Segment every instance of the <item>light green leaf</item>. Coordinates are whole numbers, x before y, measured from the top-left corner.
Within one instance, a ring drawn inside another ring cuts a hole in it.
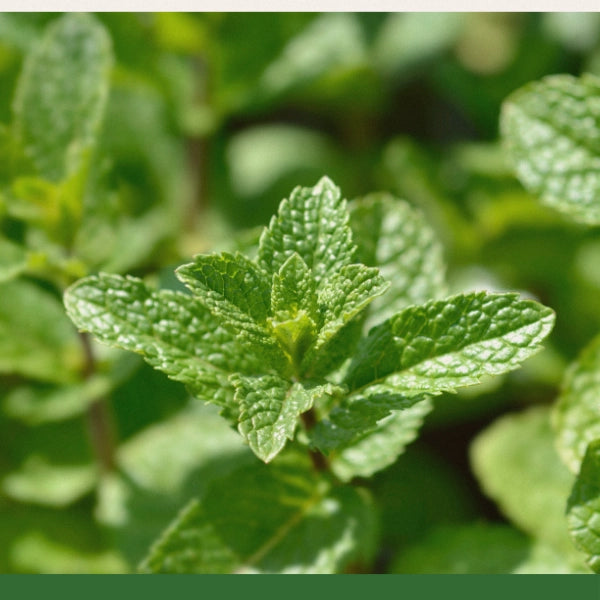
[[[333,487],[312,470],[308,463],[297,464],[287,461],[243,469],[213,483],[201,500],[192,502],[155,544],[140,569],[145,572],[164,573],[339,573],[350,561],[368,558],[373,546],[374,520],[370,502],[362,490],[345,487]]]
[[[256,464],[256,459],[238,433],[216,412],[216,407],[193,402],[174,415],[143,429],[120,445],[117,454],[119,474],[103,478],[99,490],[99,500],[95,515],[103,525],[111,528],[118,548],[135,566],[145,556],[151,543],[171,522],[179,509],[193,497],[203,494],[210,482],[246,465]]]
[[[567,512],[567,520],[570,534],[577,548],[587,555],[586,562],[595,573],[600,573],[600,438],[589,445],[582,462],[580,471],[568,501]]]
[[[541,197],[543,202],[579,221],[591,224],[600,223],[600,124],[600,79],[588,74],[578,78],[569,75],[556,75],[531,83],[513,93],[504,103],[501,116],[501,131],[511,160],[519,178],[528,191]]]
[[[248,442],[254,453],[265,462],[271,461],[283,448],[288,440],[293,438],[299,415],[312,407],[314,396],[299,383],[292,383],[274,375],[265,375],[258,377],[241,377],[233,375],[231,379],[236,389],[235,400],[240,405],[239,428],[240,432]]]
[[[319,292],[318,297],[319,303],[323,310],[322,319],[324,324],[319,331],[314,345],[309,349],[303,362],[303,368],[309,371],[313,365],[320,364],[328,350],[328,344],[332,339],[351,319],[355,317],[377,297],[383,294],[389,286],[376,268],[370,268],[360,264],[343,265],[338,272],[332,275],[325,286]]]
[[[273,274],[273,280],[271,302],[271,312],[275,320],[282,321],[294,319],[301,310],[317,325],[319,318],[318,300],[316,290],[316,284],[307,265],[297,253],[293,253],[283,264],[278,273]]]
[[[560,455],[567,466],[575,473],[579,471],[584,454],[589,443],[600,437],[600,406],[598,402],[600,395],[600,337],[596,337],[583,351],[565,374],[561,393],[553,408],[552,423],[557,434],[556,442]]]
[[[236,339],[216,323],[214,317],[194,298],[186,294],[168,290],[152,291],[138,278],[101,274],[80,280],[65,292],[65,302],[68,315],[79,328],[90,332],[104,343],[141,354],[148,363],[170,377],[187,385],[193,393],[202,399],[236,411],[233,401],[233,388],[228,380],[230,373],[238,372],[252,374],[258,368],[252,357],[243,353]]]
[[[79,499],[84,495],[91,492],[97,480],[97,471],[93,464],[54,465],[49,463],[41,456],[31,455],[18,471],[14,471],[5,476],[2,481],[2,490],[8,497],[23,502],[59,507],[64,507]]]
[[[25,248],[5,238],[0,237],[0,283],[13,279],[26,270],[28,265],[27,254]]]
[[[345,382],[352,391],[377,383],[384,383],[394,386],[396,392],[410,395],[424,393],[436,394],[455,390],[459,387],[476,384],[482,376],[500,374],[517,368],[523,360],[540,349],[540,343],[549,334],[554,322],[554,311],[531,300],[521,300],[516,293],[501,294],[481,292],[459,295],[440,301],[432,301],[420,306],[409,307],[396,316],[372,329],[358,349],[349,370]]]
[[[534,407],[525,412],[502,417],[477,437],[471,446],[471,460],[474,471],[484,491],[496,502],[503,513],[516,525],[526,532],[568,555],[575,552],[567,533],[565,518],[565,508],[574,477],[560,460],[554,446],[554,437],[550,426],[549,407]]]
[[[283,264],[292,254],[297,253],[311,270],[317,283],[332,276],[343,266],[350,263],[355,249],[350,228],[348,224],[349,218],[346,206],[346,201],[341,198],[340,190],[325,176],[312,188],[295,187],[288,200],[284,199],[280,205],[278,215],[273,217],[269,226],[262,234],[259,247],[258,262],[265,271],[277,274]]]
[[[279,272],[273,275],[273,282],[271,300],[271,312],[273,316],[269,320],[274,335],[294,366],[297,371],[305,351],[315,339],[317,326],[320,321],[319,315],[318,300],[316,292],[316,283],[310,271],[300,256],[294,252],[282,266]]]
[[[442,297],[445,292],[444,275],[445,268],[442,255],[442,248],[434,232],[425,220],[421,213],[405,202],[383,193],[369,195],[351,203],[350,222],[357,247],[357,258],[366,265],[379,268],[382,277],[392,285],[382,298],[376,300],[370,305],[367,327],[380,323],[412,304],[419,304]]]
[[[39,43],[27,58],[19,84],[14,105],[15,129],[33,163],[41,176],[57,183],[80,170],[87,163],[102,119],[109,86],[109,77],[112,61],[110,40],[103,26],[93,17],[87,14],[71,13],[59,18],[48,27]]]
[[[67,318],[58,298],[30,282],[18,280],[0,284],[0,373],[13,373],[43,381],[62,383],[71,382],[78,378],[82,364],[81,347],[75,330]]]
[[[285,364],[283,354],[271,333],[267,322],[271,304],[271,283],[267,275],[256,264],[240,254],[197,255],[192,262],[176,269],[177,277],[196,294],[197,301],[205,305],[224,328],[232,332],[241,344],[247,344],[253,351],[264,353],[269,361],[280,368]]]
[[[415,440],[426,416],[433,408],[431,401],[427,398],[401,410],[392,410],[389,414],[378,421],[375,427],[364,427],[364,421],[368,419],[363,419],[363,434],[353,436],[352,441],[345,443],[332,452],[329,459],[332,471],[343,481],[349,481],[355,477],[368,477],[394,463],[410,443]],[[358,419],[356,425],[360,427]]]
[[[403,411],[426,399],[424,395],[405,396],[390,386],[383,384],[370,387],[360,394],[354,394],[345,397],[341,404],[333,409],[327,418],[320,421],[311,433],[312,442],[322,451],[328,453],[333,450],[345,447],[368,435],[378,428],[379,422],[389,416],[392,411]]]

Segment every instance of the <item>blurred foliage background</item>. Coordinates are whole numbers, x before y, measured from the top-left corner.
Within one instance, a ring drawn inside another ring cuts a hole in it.
[[[600,243],[595,229],[575,225],[530,197],[511,173],[497,138],[501,101],[522,84],[552,73],[600,73],[600,13],[324,13],[100,13],[95,15],[111,37],[114,58],[107,105],[91,169],[92,193],[102,198],[102,218],[88,220],[79,240],[77,262],[59,271],[27,269],[17,286],[3,283],[0,298],[0,572],[116,572],[133,570],[154,537],[210,476],[239,464],[238,438],[211,436],[213,414],[191,407],[185,390],[132,357],[98,347],[98,373],[82,379],[82,357],[76,334],[61,310],[60,293],[68,279],[99,269],[148,277],[163,286],[175,286],[172,267],[197,252],[252,245],[257,232],[295,185],[312,186],[324,173],[333,179],[348,199],[384,189],[422,209],[444,243],[451,291],[479,288],[523,291],[555,309],[559,319],[546,349],[517,372],[459,395],[452,403],[440,397],[419,441],[393,466],[370,482],[382,513],[382,544],[373,570],[419,571],[419,543],[441,526],[447,539],[456,523],[505,522],[497,507],[483,495],[469,465],[469,447],[474,436],[501,414],[554,401],[565,366],[600,328]],[[58,14],[2,13],[0,23],[0,123],[11,123],[15,93],[25,57]],[[47,265],[53,251],[47,241],[38,243],[33,223],[12,214],[6,196],[0,204],[0,232],[10,243],[27,243]],[[119,466],[119,476],[102,468],[93,439],[99,395]],[[0,184],[15,191],[14,177],[0,152]],[[394,564],[395,556],[409,547],[414,549]]]

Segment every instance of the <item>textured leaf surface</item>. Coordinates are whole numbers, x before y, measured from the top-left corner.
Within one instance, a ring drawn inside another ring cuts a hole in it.
[[[273,333],[297,370],[305,351],[314,341],[320,318],[318,300],[316,289],[316,282],[307,266],[299,255],[294,253],[282,266],[278,273],[274,274],[271,297],[271,310],[272,316],[269,320]]]
[[[358,264],[342,266],[328,281],[328,285],[321,290],[318,298],[320,306],[324,307],[322,318],[323,325],[319,332],[314,345],[308,352],[304,362],[308,369],[313,363],[320,361],[327,344],[350,320],[356,316],[373,300],[385,292],[389,285],[381,276],[378,269]]]
[[[588,74],[578,78],[568,75],[558,75],[528,84],[510,96],[502,107],[501,128],[508,151],[520,180],[529,191],[540,196],[544,202],[580,221],[592,224],[600,224],[600,93],[600,80]]]
[[[16,280],[0,285],[0,373],[15,373],[43,381],[62,383],[72,381],[77,378],[81,363],[80,345],[74,328],[65,315],[59,299],[37,286],[25,281]]]
[[[575,552],[567,533],[565,518],[565,508],[574,477],[562,463],[554,447],[554,437],[550,426],[549,409],[545,407],[536,407],[525,412],[502,417],[476,438],[471,448],[471,459],[474,471],[485,492],[496,501],[503,513],[516,525],[531,535],[568,554]]]
[[[452,391],[459,387],[478,383],[481,376],[503,373],[516,368],[526,358],[538,350],[541,342],[549,333],[554,323],[554,314],[552,310],[533,301],[519,299],[517,294],[497,294],[481,292],[455,296],[441,301],[433,301],[421,306],[410,307],[372,330],[357,351],[346,378],[346,384],[352,389],[358,389],[373,383],[385,383],[393,385],[398,393],[413,394]]]
[[[369,500],[362,491],[347,487],[332,487],[311,470],[308,464],[279,463],[268,466],[258,466],[241,470],[212,484],[204,497],[188,506],[152,548],[141,569],[156,573],[229,573],[233,572],[286,573],[337,573],[350,561],[368,556],[372,543],[374,520]]]
[[[595,573],[600,573],[600,438],[589,445],[582,462],[581,469],[569,498],[567,512],[567,519],[570,533],[576,546],[587,555],[587,563]]]
[[[214,318],[194,297],[170,290],[152,291],[139,279],[114,275],[102,274],[81,280],[69,288],[65,295],[65,306],[70,317],[79,328],[90,332],[104,343],[141,354],[147,362],[173,379],[185,383],[193,393],[204,400],[231,407],[233,402],[233,388],[227,379],[232,372],[253,373],[257,367],[250,356],[242,352],[235,338],[216,323]]]
[[[102,118],[109,85],[109,74],[112,62],[110,40],[103,27],[93,16],[74,13],[64,15],[51,24],[41,40],[27,59],[19,85],[14,107],[16,129],[28,154],[43,177],[58,182],[80,168],[94,142]]]
[[[284,447],[288,439],[292,439],[299,415],[312,407],[313,397],[298,383],[293,384],[275,375],[265,375],[258,377],[245,377],[233,376],[232,380],[236,389],[235,398],[240,407],[239,430],[257,456],[266,463],[272,460]]]
[[[331,454],[330,463],[333,472],[342,480],[349,481],[355,477],[368,477],[394,463],[412,441],[416,438],[426,416],[433,408],[431,401],[427,399],[420,401],[409,407],[402,410],[395,410],[378,422],[375,428],[363,427],[363,434],[355,437],[351,443],[346,443]]]
[[[565,375],[562,392],[553,409],[553,425],[557,434],[557,446],[560,454],[567,465],[574,473],[578,472],[588,444],[596,439],[600,438],[600,337],[597,337],[587,346]]]
[[[194,258],[194,262],[180,267],[176,271],[177,277],[195,293],[198,301],[205,305],[223,327],[231,331],[241,343],[246,344],[256,351],[268,354],[268,360],[282,362],[283,356],[267,325],[271,302],[271,283],[268,277],[256,264],[240,254],[224,254],[199,255]]]
[[[277,215],[273,217],[269,226],[261,236],[258,259],[259,263],[266,272],[276,273],[293,253],[297,253],[311,270],[317,282],[329,277],[345,265],[350,263],[355,249],[352,238],[346,201],[341,198],[340,190],[327,178],[323,178],[312,188],[295,188],[288,199],[282,201]]]
[[[357,247],[357,258],[366,265],[379,268],[381,274],[385,280],[390,282],[390,288],[383,297],[374,301],[369,308],[368,327],[380,323],[412,304],[421,304],[441,297],[445,291],[444,275],[445,269],[442,254],[442,248],[433,231],[419,212],[404,201],[398,200],[387,194],[372,194],[352,203],[350,222]]]
[[[294,319],[301,310],[316,324],[319,320],[318,298],[316,292],[316,284],[307,265],[298,254],[293,253],[281,267],[278,273],[274,274],[273,279],[271,302],[271,312],[275,319],[282,321]]]

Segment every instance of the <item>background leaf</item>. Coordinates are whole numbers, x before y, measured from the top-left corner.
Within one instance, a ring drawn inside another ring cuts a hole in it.
[[[180,573],[223,573],[234,572],[293,573],[337,573],[351,561],[368,558],[373,538],[373,516],[369,501],[362,491],[344,487],[334,487],[310,471],[309,465],[288,461],[239,471],[214,483],[201,500],[190,505],[155,544],[142,566],[142,571]],[[232,484],[237,491],[230,494]]]
[[[600,123],[600,104],[597,100],[600,89],[600,80],[590,74],[578,78],[567,75],[558,75],[531,83],[516,92],[506,100],[502,110],[501,127],[509,154],[519,178],[529,191],[540,196],[545,203],[577,220],[590,224],[600,224],[600,205],[597,200],[600,187],[600,143],[597,133]]]
[[[589,443],[600,437],[600,411],[598,407],[598,399],[600,391],[600,337],[596,337],[582,352],[565,375],[561,393],[553,408],[552,422],[557,434],[556,443],[561,456],[565,463],[574,473],[578,473],[585,453]]]
[[[74,13],[65,15],[53,22],[27,60],[19,85],[14,105],[16,131],[39,173],[50,181],[58,182],[75,173],[85,166],[102,118],[108,92],[108,80],[112,62],[110,38],[100,23],[91,15]]]

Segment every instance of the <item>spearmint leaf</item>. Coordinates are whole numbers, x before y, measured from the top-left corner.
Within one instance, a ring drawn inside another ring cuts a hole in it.
[[[587,555],[586,562],[595,573],[600,573],[600,438],[589,445],[582,462],[580,471],[568,501],[567,512],[567,520],[570,533],[576,547]]]
[[[344,486],[332,487],[330,483],[312,470],[308,463],[296,464],[287,461],[240,470],[212,484],[203,498],[191,503],[153,546],[140,568],[144,573],[339,573],[351,560],[368,559],[373,545],[374,517],[370,500],[362,490]]]
[[[73,13],[60,17],[49,26],[40,42],[27,58],[18,87],[14,105],[15,129],[29,156],[33,161],[40,175],[54,182],[58,182],[78,171],[88,160],[101,122],[108,93],[110,72],[112,60],[110,39],[102,25],[93,17],[87,14]]]
[[[584,350],[566,373],[563,384],[561,393],[553,408],[552,422],[557,435],[556,441],[558,450],[564,462],[574,473],[578,472],[588,444],[600,437],[600,409],[597,401],[600,396],[600,337],[596,337]]]
[[[335,407],[326,419],[320,421],[310,433],[311,439],[315,446],[325,453],[348,446],[369,434],[377,428],[379,422],[390,415],[391,411],[400,411],[410,408],[420,401],[425,400],[424,396],[415,396],[407,397],[397,393],[393,387],[383,384],[367,388],[364,393],[347,396],[340,405]]]
[[[315,344],[308,352],[304,361],[304,368],[309,370],[313,363],[319,362],[328,342],[354,317],[359,313],[373,300],[385,292],[389,285],[381,276],[377,268],[370,268],[360,264],[342,266],[339,271],[331,276],[326,286],[320,290],[318,296],[319,304],[324,308],[323,325],[318,334]]]
[[[476,384],[483,375],[504,373],[516,368],[526,358],[540,349],[540,342],[549,334],[554,322],[554,312],[534,301],[520,299],[516,293],[501,294],[480,292],[459,295],[440,301],[432,301],[420,306],[409,307],[399,314],[371,330],[358,349],[348,372],[345,382],[352,391],[381,381],[393,386],[398,393],[411,394],[429,393],[435,394],[454,390],[459,387]]]
[[[340,190],[325,176],[312,188],[295,187],[289,199],[284,199],[280,205],[278,215],[273,217],[268,228],[262,234],[259,246],[258,263],[266,272],[277,273],[288,258],[295,253],[299,255],[312,272],[317,284],[333,275],[343,266],[350,263],[355,249],[349,224],[349,217],[346,206],[346,201],[341,198]]]
[[[550,426],[550,411],[548,407],[534,407],[524,412],[505,416],[495,422],[475,439],[471,447],[471,461],[474,472],[486,494],[496,501],[501,511],[518,527],[532,536],[560,550],[566,556],[577,555],[569,538],[565,521],[565,508],[574,478],[561,461],[554,446],[554,435]]]
[[[206,306],[223,327],[236,335],[240,343],[247,345],[255,351],[265,353],[267,359],[282,368],[284,357],[269,329],[267,321],[270,312],[271,298],[271,283],[266,273],[253,262],[240,254],[221,253],[223,254],[199,255],[194,258],[194,262],[179,267],[176,271],[178,278],[189,287],[196,296],[197,300]]]
[[[316,284],[307,265],[298,254],[294,253],[284,262],[278,273],[274,274],[271,301],[271,311],[275,319],[282,321],[294,319],[299,312],[303,311],[316,325],[319,320],[318,298],[316,292]]]
[[[304,353],[314,340],[319,320],[319,312],[315,281],[310,271],[300,256],[294,252],[282,266],[278,273],[274,274],[271,299],[271,312],[273,316],[269,320],[274,335],[290,359],[293,365],[297,367]]]
[[[75,330],[65,315],[59,299],[38,286],[24,280],[14,280],[0,285],[0,373],[18,374],[41,381],[60,383],[68,383],[78,379],[82,365],[80,344]]]
[[[397,199],[388,194],[376,193],[354,201],[350,205],[350,222],[357,247],[357,258],[366,265],[379,268],[382,277],[391,284],[384,296],[374,301],[369,308],[368,327],[384,321],[408,306],[441,297],[445,291],[444,274],[445,268],[442,255],[442,248],[432,229],[427,223],[421,213],[405,202]]]
[[[531,83],[513,93],[505,102],[502,109],[500,126],[509,155],[519,178],[528,191],[541,197],[543,202],[579,221],[591,224],[600,224],[600,138],[598,134],[600,127],[600,79],[588,74],[578,78],[568,75],[556,75]]]
[[[233,375],[231,379],[236,389],[235,398],[240,407],[239,430],[257,456],[265,462],[271,461],[284,447],[288,439],[292,440],[299,415],[312,407],[317,390],[307,391],[301,383],[292,383],[274,375],[265,375],[258,377],[241,377]]]
[[[236,339],[219,325],[208,311],[194,298],[186,294],[168,290],[152,291],[138,278],[101,274],[80,280],[66,291],[64,300],[68,315],[81,330],[89,331],[103,343],[141,354],[148,363],[170,377],[187,385],[193,394],[206,401],[233,409],[233,389],[227,377],[234,372],[253,373],[257,367],[253,357],[243,353]]]
[[[331,469],[342,481],[349,481],[355,477],[368,477],[394,463],[412,441],[416,438],[426,416],[433,408],[432,402],[427,398],[417,402],[413,405],[401,410],[392,410],[388,415],[379,420],[375,428],[366,428],[364,435],[355,436],[351,443],[347,443],[332,452],[330,458]]]

